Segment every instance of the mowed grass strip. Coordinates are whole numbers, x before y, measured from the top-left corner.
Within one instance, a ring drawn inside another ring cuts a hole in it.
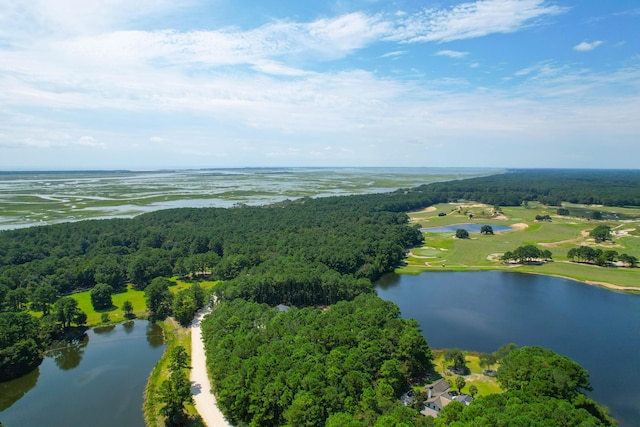
[[[146,425],[152,427],[161,427],[165,426],[164,419],[160,413],[160,405],[156,396],[162,383],[169,378],[170,372],[168,367],[169,363],[169,355],[172,349],[178,346],[185,347],[190,359],[191,355],[191,329],[180,326],[175,320],[170,318],[158,323],[162,327],[165,340],[166,348],[161,358],[156,365],[150,375],[145,388],[144,395],[143,412]],[[187,423],[187,427],[205,426],[204,425],[193,404],[186,404],[185,409],[190,418]]]

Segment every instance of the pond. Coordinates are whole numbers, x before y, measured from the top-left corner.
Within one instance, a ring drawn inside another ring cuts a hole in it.
[[[490,225],[495,233],[500,232],[511,231],[515,230],[509,226],[500,225],[496,224],[474,223],[466,223],[462,224],[455,224],[437,227],[427,228],[421,228],[420,231],[423,232],[427,232],[444,233],[448,232],[455,233],[457,229],[463,229],[469,232],[474,232],[479,233],[484,225]]]
[[[93,427],[145,427],[142,414],[143,392],[149,375],[164,350],[164,342],[161,328],[156,324],[140,320],[89,330],[83,340],[58,346],[48,351],[44,360],[38,369],[18,379],[0,384],[0,420],[6,427],[34,426],[63,427],[89,425]]]
[[[621,427],[640,425],[640,365],[640,296],[620,293],[555,277],[499,272],[443,272],[422,274],[417,276],[389,274],[376,283],[379,296],[398,304],[404,318],[413,318],[418,321],[431,348],[459,348],[472,351],[493,352],[503,344],[513,342],[520,346],[537,345],[549,348],[576,361],[589,371],[593,391],[588,394],[600,403],[608,406]]]

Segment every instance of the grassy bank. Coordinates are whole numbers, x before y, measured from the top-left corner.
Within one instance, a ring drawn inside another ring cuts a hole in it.
[[[167,346],[163,355],[154,368],[149,377],[144,393],[144,397],[143,412],[146,425],[150,427],[164,427],[164,420],[159,411],[160,407],[157,402],[156,396],[162,382],[169,378],[169,359],[168,355],[171,349],[177,346],[183,346],[191,357],[191,335],[190,328],[181,327],[174,319],[170,318],[159,323],[163,330],[165,341]],[[204,426],[194,406],[190,404],[185,407],[191,419],[190,427]]]
[[[506,207],[497,212],[490,206],[473,203],[437,204],[434,209],[410,213],[411,221],[426,228],[468,223],[513,226],[513,230],[489,235],[470,233],[470,239],[457,239],[454,232],[448,233],[424,232],[425,242],[421,248],[412,248],[405,265],[398,269],[397,273],[416,274],[428,271],[463,271],[498,270],[553,275],[614,288],[621,287],[628,292],[640,291],[640,268],[606,267],[571,262],[566,256],[569,249],[583,245],[588,245],[605,250],[613,250],[640,258],[640,209],[631,208],[578,207],[568,204],[569,211],[581,215],[595,210],[605,213],[606,220],[594,221],[581,216],[560,216],[556,214],[557,209],[533,203],[526,207]],[[505,252],[526,244],[532,244],[552,252],[553,261],[540,265],[504,265],[499,258]],[[598,243],[588,237],[589,230],[600,224],[609,225],[615,234],[612,242]],[[536,221],[536,216],[550,215],[552,221]]]

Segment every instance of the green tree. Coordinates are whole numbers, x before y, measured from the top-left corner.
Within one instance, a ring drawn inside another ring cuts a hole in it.
[[[446,349],[443,356],[445,362],[453,362],[453,366],[456,371],[465,371],[469,368],[466,367],[466,359],[463,352],[458,348]]]
[[[190,387],[190,383],[184,371],[179,369],[171,372],[170,377],[161,384],[158,393],[158,399],[161,405],[160,412],[165,418],[165,424],[168,426],[180,426],[184,425],[186,418],[184,411],[184,404],[192,402],[192,396]]]
[[[16,312],[26,310],[29,299],[29,294],[27,290],[23,288],[16,288],[18,289],[9,290],[5,297],[5,306],[7,311],[11,311]]]
[[[39,322],[37,318],[25,312],[0,312],[0,381],[4,381],[19,377],[34,369],[40,364],[43,359],[41,333]]]
[[[133,306],[131,302],[127,300],[125,301],[124,301],[122,305],[122,309],[125,314],[126,317],[130,317],[133,311]]]
[[[570,401],[585,390],[591,390],[587,371],[575,362],[565,356],[561,356],[548,349],[536,346],[518,348],[512,351],[503,359],[497,374],[498,381],[503,389],[510,390],[522,390],[532,394],[558,398]]]
[[[173,296],[168,287],[173,283],[166,278],[154,278],[151,282],[144,290],[147,309],[151,312],[154,317],[162,319],[169,315],[171,312],[171,307],[173,299]]]
[[[193,294],[188,288],[179,292],[174,296],[172,306],[172,313],[176,320],[184,326],[188,325],[192,320],[198,308]]]
[[[126,277],[125,270],[119,262],[110,259],[106,259],[96,266],[94,277],[95,283],[103,283],[112,287],[114,291],[119,291],[123,289],[126,281]]]
[[[496,364],[498,360],[498,356],[496,354],[486,353],[481,353],[479,356],[479,362],[480,366],[489,369],[495,364]]]
[[[497,361],[501,361],[503,359],[510,353],[514,350],[518,348],[518,346],[514,343],[509,343],[501,346],[493,353],[497,359]]]
[[[177,370],[190,368],[189,363],[189,357],[184,347],[179,345],[172,348],[169,354],[169,367],[170,371],[175,371]]]
[[[603,242],[607,240],[611,240],[611,227],[604,225],[599,225],[589,232],[590,237],[594,238],[596,242]]]
[[[638,262],[638,258],[634,256],[622,253],[619,257],[619,260],[627,266],[630,267],[634,267],[636,266]]]
[[[109,285],[103,283],[99,283],[94,286],[90,293],[91,301],[94,310],[99,310],[109,308],[113,306],[112,298],[113,288]]]
[[[463,229],[457,229],[455,235],[456,238],[461,239],[465,239],[469,238],[469,234],[467,230]]]
[[[35,289],[32,296],[32,309],[36,311],[42,311],[44,316],[48,315],[50,311],[52,306],[58,298],[58,292],[53,286],[47,285],[43,285]]]
[[[72,323],[79,325],[85,324],[87,319],[86,313],[83,312],[78,306],[78,301],[71,297],[60,297],[53,306],[53,313],[58,321],[62,323],[63,327],[70,327]]]
[[[466,382],[464,378],[465,377],[459,376],[455,378],[455,384],[457,389],[460,394],[462,393],[462,389],[465,387],[466,383]]]
[[[471,384],[469,387],[469,393],[473,399],[475,396],[478,392],[479,391],[476,385],[475,384]]]
[[[483,225],[481,228],[481,234],[482,234],[489,235],[487,234],[493,235],[494,233],[493,229],[491,225]]]

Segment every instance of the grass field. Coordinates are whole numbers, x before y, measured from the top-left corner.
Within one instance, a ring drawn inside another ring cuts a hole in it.
[[[514,230],[490,235],[470,233],[470,239],[456,239],[454,233],[442,233],[426,232],[423,247],[411,249],[405,265],[397,269],[397,273],[414,274],[432,270],[445,271],[506,270],[529,273],[554,275],[591,283],[612,287],[624,287],[626,291],[640,290],[640,268],[604,267],[571,262],[565,257],[570,248],[582,245],[590,245],[605,250],[610,249],[640,258],[640,208],[579,207],[583,210],[597,210],[604,213],[606,218],[625,218],[597,221],[571,216],[564,217],[556,215],[557,208],[547,207],[537,203],[531,203],[526,207],[503,207],[500,212],[494,212],[493,207],[476,203],[436,204],[433,209],[410,213],[411,222],[425,228],[456,224],[471,223],[515,226]],[[552,252],[553,261],[542,265],[505,265],[498,259],[505,252],[526,244],[532,244]],[[601,224],[609,225],[616,234],[612,242],[597,244],[588,237],[588,231]],[[541,222],[534,220],[539,214],[552,216],[552,222]],[[576,211],[578,207],[570,204],[567,209]]]
[[[146,318],[148,314],[146,308],[146,304],[144,295],[144,291],[133,289],[131,285],[127,285],[126,291],[112,294],[112,298],[113,306],[107,309],[95,311],[91,303],[90,291],[86,291],[73,294],[70,296],[78,301],[79,308],[87,314],[87,326],[90,327],[107,324],[120,322],[126,320],[125,315],[121,307],[126,300],[131,301],[133,308],[133,317],[138,318]],[[174,294],[191,286],[192,282],[181,281],[176,278],[170,279],[177,284],[169,287],[170,291]],[[197,281],[205,291],[215,286],[218,281]],[[107,312],[109,320],[106,322],[102,322],[102,314]],[[34,315],[40,317],[43,312],[30,312]]]
[[[466,382],[466,386],[462,389],[462,393],[469,394],[469,388],[472,384],[476,386],[478,390],[478,396],[500,393],[503,391],[500,387],[495,377],[486,376],[482,374],[484,368],[481,368],[479,362],[479,355],[476,353],[469,353],[465,352],[465,358],[467,362],[467,367],[471,370],[470,374],[463,376]],[[455,384],[455,378],[458,376],[446,371],[442,371],[444,350],[433,350],[435,358],[434,365],[439,374],[451,384]],[[453,391],[458,389],[454,386],[452,386]],[[491,367],[496,370],[498,365]]]

